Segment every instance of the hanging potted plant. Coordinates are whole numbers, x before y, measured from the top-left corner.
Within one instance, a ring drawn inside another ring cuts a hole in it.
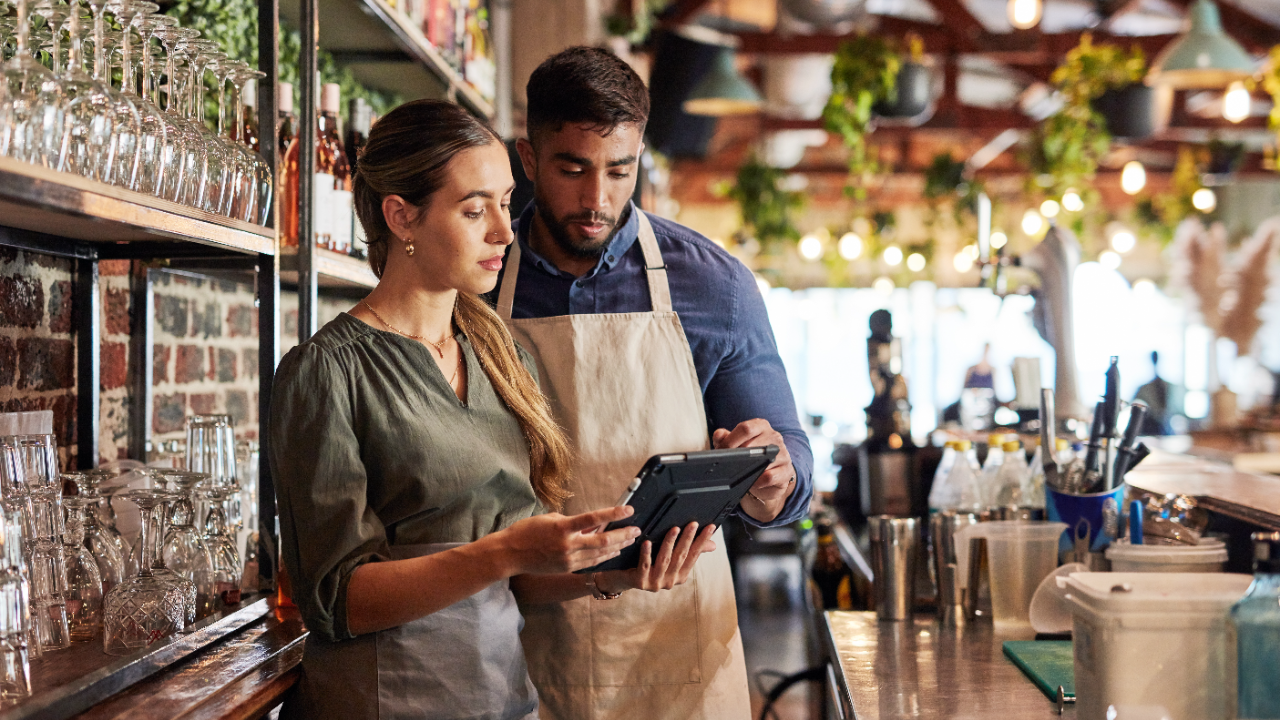
[[[1161,121],[1156,112],[1156,89],[1141,82],[1147,71],[1144,55],[1136,46],[1128,52],[1113,44],[1093,44],[1091,35],[1085,33],[1079,46],[1068,53],[1066,60],[1054,73],[1052,80],[1063,94],[1065,100],[1088,103],[1103,117],[1107,130],[1113,137],[1141,139],[1152,136],[1167,120]]]
[[[877,104],[895,100],[898,76],[902,63],[900,54],[886,39],[863,35],[842,44],[836,54],[831,76],[832,92],[823,111],[823,118],[826,128],[839,136],[849,152],[848,165],[852,183],[847,190],[860,199],[866,197],[865,185],[877,170],[877,163],[868,155],[866,138],[874,129],[873,109]]]
[[[923,50],[923,42],[918,36],[910,35],[908,39],[908,51],[899,68],[894,89],[890,98],[877,103],[873,108],[874,115],[888,119],[907,119],[923,121],[933,110],[933,69],[926,61]]]

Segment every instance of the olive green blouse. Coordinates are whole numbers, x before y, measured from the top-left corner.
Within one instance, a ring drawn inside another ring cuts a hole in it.
[[[541,511],[530,482],[529,448],[516,418],[497,395],[464,334],[455,335],[466,360],[467,402],[460,402],[427,347],[414,340],[374,328],[344,313],[284,357],[277,371],[272,392],[268,450],[277,493],[282,557],[292,583],[292,594],[310,631],[328,640],[350,639],[346,610],[347,587],[353,571],[363,563],[389,560],[389,546],[471,542]],[[521,349],[523,364],[537,377],[531,358]]]

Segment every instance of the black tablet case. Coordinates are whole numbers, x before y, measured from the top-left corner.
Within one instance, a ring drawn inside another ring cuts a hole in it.
[[[618,556],[594,567],[577,571],[581,573],[611,570],[626,570],[638,567],[642,542],[652,540],[652,551],[655,557],[667,532],[673,527],[683,527],[696,520],[700,529],[712,523],[719,527],[738,504],[751,486],[776,458],[778,446],[771,446],[702,451],[651,457],[637,476],[642,480],[640,486],[627,504],[635,508],[635,514],[626,520],[609,524],[605,531],[634,525],[641,528],[642,534]]]

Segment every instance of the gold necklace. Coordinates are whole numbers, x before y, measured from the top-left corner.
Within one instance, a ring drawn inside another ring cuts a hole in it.
[[[428,343],[436,349],[441,359],[444,357],[443,346],[452,336],[447,337],[438,342],[433,341],[423,336],[408,333],[392,326],[378,314],[376,310],[365,300],[361,300],[361,303],[373,314],[376,319],[389,329],[398,334]]]

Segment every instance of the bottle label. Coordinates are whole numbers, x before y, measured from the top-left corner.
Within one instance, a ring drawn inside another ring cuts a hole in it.
[[[347,254],[351,252],[353,240],[353,192],[346,190],[332,190],[330,196],[332,220],[331,231],[331,249],[337,252]]]
[[[334,216],[333,209],[333,200],[335,177],[327,173],[315,173],[313,177],[313,241],[316,246],[327,249],[333,249],[332,241]]]

